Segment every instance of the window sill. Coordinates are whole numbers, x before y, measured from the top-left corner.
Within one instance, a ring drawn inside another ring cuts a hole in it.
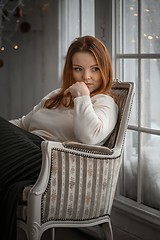
[[[122,196],[116,196],[114,200],[113,206],[114,210],[118,209],[119,210],[123,211],[123,212],[131,214],[131,216],[134,216],[139,218],[140,219],[145,221],[146,222],[150,223],[155,226],[160,227],[160,211],[154,209],[149,207],[142,204],[138,204],[138,203],[132,200]]]

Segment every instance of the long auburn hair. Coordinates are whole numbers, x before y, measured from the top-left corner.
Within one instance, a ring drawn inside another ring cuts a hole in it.
[[[61,89],[59,93],[54,96],[50,98],[44,103],[44,107],[49,109],[54,108],[52,107],[57,108],[61,103],[66,107],[73,108],[74,104],[73,99],[70,93],[65,96],[64,93],[65,90],[75,83],[75,81],[73,75],[72,58],[75,53],[80,52],[91,52],[94,56],[98,65],[100,72],[102,80],[100,87],[90,94],[91,97],[97,94],[104,93],[109,95],[113,95],[110,92],[112,85],[113,79],[112,66],[109,54],[105,46],[101,41],[94,37],[90,36],[84,36],[78,38],[73,41],[68,50],[66,57],[66,59],[63,72],[63,84]]]

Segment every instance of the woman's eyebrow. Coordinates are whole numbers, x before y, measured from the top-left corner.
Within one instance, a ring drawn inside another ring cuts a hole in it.
[[[77,66],[82,67],[81,65],[77,64],[73,64],[73,66]]]
[[[77,64],[73,64],[73,66],[77,66],[82,67],[81,65]],[[91,65],[90,67],[94,67],[99,65],[97,64],[93,64],[95,65]]]
[[[95,65],[91,65],[90,67],[94,67],[99,65],[97,64],[93,64]]]

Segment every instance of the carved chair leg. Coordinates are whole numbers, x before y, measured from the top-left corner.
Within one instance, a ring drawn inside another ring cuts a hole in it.
[[[106,240],[113,240],[113,235],[112,228],[110,220],[108,221],[110,222],[105,222],[107,223],[102,224],[102,228],[105,234],[106,238]]]

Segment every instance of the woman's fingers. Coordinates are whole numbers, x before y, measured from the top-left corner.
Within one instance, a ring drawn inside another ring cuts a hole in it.
[[[76,83],[72,85],[67,89],[65,90],[64,95],[65,95],[70,92],[74,98],[75,97],[76,97],[88,95],[89,97],[90,93],[89,90],[85,83],[83,82],[76,82]]]
[[[69,88],[65,90],[64,95],[68,95],[66,94],[69,93]]]

